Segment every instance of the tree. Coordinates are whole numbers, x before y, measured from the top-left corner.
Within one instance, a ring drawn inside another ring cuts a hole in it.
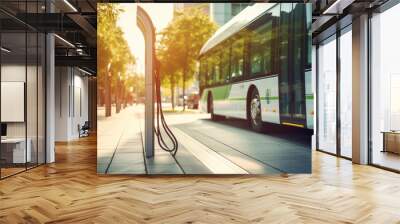
[[[127,76],[127,69],[128,65],[134,63],[134,58],[131,53],[127,41],[124,39],[122,30],[118,27],[117,27],[114,34],[116,36],[116,40],[118,40],[118,47],[114,47],[114,52],[112,60],[111,73],[113,74],[111,77],[111,83],[115,88],[115,96],[116,112],[119,113],[121,109],[121,105],[123,98],[123,92],[125,87],[124,82]]]
[[[174,48],[168,44],[172,41],[167,38],[171,37],[167,35],[163,35],[157,50],[157,57],[160,63],[160,74],[161,82],[164,87],[169,87],[170,91],[172,110],[175,111],[175,90],[177,83],[181,77],[181,72],[179,72],[179,68],[176,63],[172,63],[176,60],[179,60],[175,56],[177,55],[173,53]]]
[[[122,29],[117,26],[118,17],[122,11],[117,4],[105,4],[99,3],[98,6],[98,55],[97,59],[98,63],[98,87],[100,94],[100,98],[104,99],[105,106],[106,112],[106,116],[111,116],[111,107],[113,99],[116,104],[117,113],[121,108],[121,102],[123,98],[122,95],[126,87],[123,81],[125,79],[127,70],[127,65],[136,63],[129,49],[127,42],[124,38]]]
[[[133,100],[133,98],[141,99],[140,98],[145,98],[145,79],[144,75],[134,74],[129,76],[128,76],[126,80],[125,81],[125,86],[129,87],[126,91],[131,95],[127,98],[130,98]]]
[[[104,100],[106,112],[106,116],[111,116],[111,87],[109,79],[109,70],[110,60],[112,52],[112,36],[107,35],[107,31],[115,24],[117,20],[118,12],[115,7],[110,4],[99,4],[98,7],[98,55],[97,59],[98,63],[98,83],[100,92],[100,95]]]
[[[209,19],[210,18],[199,9],[195,8],[191,8],[180,12],[175,12],[174,18],[170,23],[161,33],[162,37],[160,43],[158,54],[160,58],[161,66],[161,71],[167,76],[164,80],[168,83],[171,89],[171,93],[173,92],[178,80],[181,79],[182,82],[183,96],[185,96],[185,90],[187,85],[193,80],[196,69],[196,64],[199,54],[201,48],[205,43],[217,29],[217,25]],[[183,110],[185,110],[186,103],[183,99]]]

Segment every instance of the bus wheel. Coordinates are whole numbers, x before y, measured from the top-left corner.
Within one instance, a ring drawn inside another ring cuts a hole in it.
[[[261,132],[263,127],[263,125],[261,117],[261,103],[258,91],[255,88],[252,92],[250,99],[249,106],[250,106],[249,110],[249,114],[248,119],[249,119],[250,127],[254,130],[258,132]]]

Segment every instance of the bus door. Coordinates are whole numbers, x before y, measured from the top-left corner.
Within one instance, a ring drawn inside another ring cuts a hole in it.
[[[280,116],[281,124],[299,127],[306,127],[306,109],[305,86],[305,70],[304,70],[307,58],[306,45],[307,35],[305,35],[306,24],[304,20],[305,10],[304,4],[281,4],[280,25],[279,30],[280,34],[280,42],[279,46],[280,56],[279,92],[280,112]]]

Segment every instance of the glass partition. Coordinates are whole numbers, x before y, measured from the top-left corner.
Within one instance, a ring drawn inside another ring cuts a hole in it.
[[[400,4],[399,4],[381,13],[374,15],[371,20],[372,38],[372,55],[371,92],[371,110],[370,114],[371,126],[371,139],[372,143],[371,154],[371,162],[376,165],[396,170],[400,170],[400,105],[398,97],[400,94],[400,64],[398,58],[398,53],[400,49],[398,42],[400,38],[400,34],[396,28],[400,19]]]
[[[37,67],[38,59],[38,51],[37,47],[38,37],[37,33],[28,31],[27,34],[27,53],[28,51],[27,59],[26,72],[27,70],[26,79],[26,96],[27,130],[27,150],[31,152],[28,154],[30,157],[28,161],[27,166],[29,168],[37,165],[38,153],[37,154],[38,144],[37,134],[38,130],[37,128],[38,126],[38,106],[37,108],[38,102],[37,100],[38,96],[38,90],[37,86],[38,76],[38,65]]]
[[[46,92],[45,75],[46,56],[45,47],[46,41],[44,33],[38,33],[38,49],[37,80],[37,121],[37,161],[39,165],[45,163],[46,158],[46,154],[45,147],[46,147],[45,140],[45,123],[46,125],[45,116],[45,103],[46,95],[45,97]]]
[[[337,91],[336,88],[337,77],[336,64],[336,37],[335,35],[320,44],[318,50],[318,99],[318,113],[318,143],[317,147],[320,150],[336,154],[337,146],[336,135],[337,137],[336,109],[337,111],[336,102]]]
[[[26,162],[30,162],[31,156],[31,152],[27,143],[26,109],[26,81],[27,69],[26,65],[27,55],[26,40],[26,32],[2,32],[1,37],[2,54],[1,61],[1,108],[0,106],[1,114],[2,136],[1,142],[2,178],[26,170]]]
[[[340,151],[341,155],[348,158],[352,158],[352,37],[351,26],[349,26],[342,31],[340,38]]]
[[[0,12],[0,45],[1,49],[0,66],[1,95],[0,100],[1,139],[0,150],[0,178],[4,178],[36,166],[45,163],[45,71],[44,67],[45,63],[45,35],[34,28],[10,15]],[[24,12],[33,13],[40,13],[44,12],[44,1],[1,1],[0,6],[8,11],[19,13],[19,16],[24,16]]]

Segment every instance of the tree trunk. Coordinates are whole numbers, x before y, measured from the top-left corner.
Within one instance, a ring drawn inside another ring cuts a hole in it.
[[[123,104],[124,102],[123,106],[124,110],[127,106],[128,102],[127,101],[127,97],[128,99],[127,94],[126,87],[123,87],[123,91],[122,89],[123,93]]]
[[[119,79],[117,82],[116,98],[115,96],[116,106],[116,113],[119,113],[121,109],[121,84]]]
[[[186,105],[185,92],[186,76],[186,72],[187,68],[186,70],[186,64],[183,69],[183,81],[182,85],[183,89],[182,88],[183,94],[182,93],[183,97],[183,111],[185,111]]]
[[[99,89],[98,92],[99,92],[97,100],[97,105],[101,107],[105,105],[105,92],[104,87],[100,89],[98,88]]]
[[[105,115],[106,117],[110,117],[111,115],[111,84],[110,79],[111,73],[109,72],[106,73],[105,84],[105,88],[104,92],[105,100],[104,98],[105,104]]]
[[[188,35],[186,35],[184,36],[185,54],[185,59],[184,57],[185,62],[183,68],[183,111],[185,111],[186,107],[185,91],[186,83],[186,79],[187,73],[186,75],[188,68],[188,60],[187,62],[188,56],[188,50],[189,52],[188,45],[188,41],[187,39]]]
[[[175,78],[173,74],[171,75],[170,76],[170,80],[171,86],[170,84],[171,88],[171,99],[172,111],[175,111]]]
[[[170,88],[171,92],[171,99],[172,111],[175,111],[175,97],[174,99],[175,95],[174,93],[175,89],[174,85],[171,85],[171,90]]]

